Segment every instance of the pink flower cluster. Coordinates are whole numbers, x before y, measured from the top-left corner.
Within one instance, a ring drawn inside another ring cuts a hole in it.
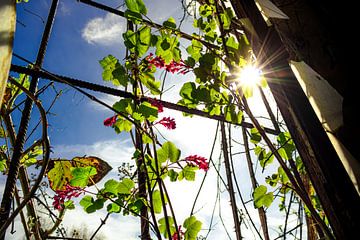
[[[148,103],[149,101],[151,105],[158,108],[158,112],[160,113],[164,111],[162,103],[155,99],[153,99],[149,98],[148,101]]]
[[[178,228],[178,232],[177,232],[175,232],[172,236],[171,240],[181,240],[184,236],[185,233],[181,230],[181,226],[182,227],[180,224]],[[178,236],[178,233],[179,231],[180,236]]]
[[[54,196],[54,200],[52,204],[54,208],[58,210],[62,210],[64,206],[64,203],[66,199],[69,200],[73,197],[77,197],[80,196],[81,193],[83,193],[83,189],[79,187],[73,187],[69,185],[66,185],[66,189],[64,190],[58,190],[56,191],[56,195]]]
[[[117,115],[115,115],[113,116],[108,118],[104,120],[104,125],[110,127],[111,127],[115,124],[117,119]]]
[[[165,61],[159,56],[155,56],[154,58],[152,53],[150,53],[145,59],[149,64],[149,68],[152,65],[158,68],[164,69],[169,72],[174,73],[186,74],[187,73],[190,71],[190,66],[186,65],[183,60],[181,60],[178,62],[177,62],[173,60],[168,64],[165,64]]]
[[[164,117],[159,121],[154,124],[160,124],[167,128],[167,129],[171,130],[176,129],[176,123],[174,118],[166,117]]]
[[[209,168],[209,163],[206,158],[196,155],[191,155],[187,157],[186,156],[185,161],[190,165],[195,165],[199,167],[199,169],[204,169],[202,170],[207,171]]]

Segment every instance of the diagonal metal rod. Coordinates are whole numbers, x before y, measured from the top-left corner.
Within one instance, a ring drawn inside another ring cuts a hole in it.
[[[135,97],[132,93],[117,89],[101,85],[88,82],[81,80],[59,75],[51,73],[45,70],[39,70],[31,69],[21,66],[15,65],[11,65],[11,71],[22,73],[33,76],[33,75],[37,75],[41,78],[47,79],[52,81],[66,84],[70,84],[74,86],[91,90],[115,96],[126,98],[130,98],[135,99]],[[237,124],[227,121],[224,116],[214,115],[210,115],[209,113],[196,109],[192,109],[173,103],[157,99],[157,101],[161,103],[166,108],[191,114],[211,119],[216,120],[222,121],[242,126],[246,128],[252,128],[254,127],[252,123],[244,122]],[[275,129],[264,127],[264,129],[268,134],[278,135],[280,132]],[[140,101],[146,101],[152,98],[145,97],[141,97]]]
[[[16,139],[13,154],[9,166],[9,170],[8,174],[1,204],[0,215],[0,227],[5,223],[9,216],[11,207],[11,201],[14,195],[15,188],[20,166],[20,159],[23,149],[25,141],[28,126],[32,109],[33,102],[31,98],[27,97],[21,119],[19,130]],[[43,63],[46,50],[53,23],[57,8],[58,4],[58,0],[53,0],[52,4],[50,8],[47,20],[43,34],[37,57],[35,65],[35,68],[41,68]],[[35,74],[32,78],[29,89],[30,93],[35,93],[37,87],[39,76]],[[1,239],[5,239],[5,234],[1,235]]]

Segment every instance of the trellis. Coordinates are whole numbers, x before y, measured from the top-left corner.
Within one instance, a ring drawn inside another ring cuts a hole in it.
[[[249,19],[256,33],[245,28],[248,38],[252,40],[252,47],[260,63],[266,62],[268,70],[281,66],[281,72],[267,71],[266,78],[278,80],[269,82],[270,88],[292,136],[312,182],[319,196],[335,236],[339,239],[349,239],[353,237],[359,222],[358,217],[360,213],[359,204],[359,198],[337,155],[288,64],[288,55],[275,29],[266,25],[254,2],[250,0],[237,1],[233,0],[231,2],[238,19]],[[4,232],[21,208],[27,206],[30,215],[37,218],[32,198],[42,178],[42,174],[31,189],[28,185],[29,180],[26,171],[20,167],[20,160],[23,150],[33,104],[39,103],[36,99],[36,90],[40,78],[66,84],[74,88],[93,100],[108,108],[113,109],[82,89],[86,89],[120,97],[133,99],[140,102],[150,100],[150,98],[143,96],[139,98],[128,92],[52,73],[42,68],[47,45],[56,13],[59,0],[53,0],[43,34],[36,61],[32,69],[16,65],[11,65],[11,71],[30,75],[32,79],[22,115],[20,126],[17,134],[13,133],[14,139],[10,139],[14,147],[9,167],[8,176],[1,205],[0,218],[2,234]],[[190,108],[169,102],[158,100],[162,105],[167,108],[220,121],[220,127],[227,180],[228,190],[230,195],[237,239],[241,239],[241,229],[234,195],[235,191],[231,174],[225,122],[232,123],[223,116],[211,115],[206,112]],[[256,119],[249,114],[252,123],[248,122],[239,123],[242,129],[246,155],[253,188],[257,187],[250,157],[246,129],[256,127],[262,136],[269,134],[279,134],[279,128],[264,94],[260,92],[274,126],[274,129],[261,127]],[[12,199],[16,193],[16,181],[19,175],[23,190],[26,196],[16,210],[10,216]],[[78,1],[125,18],[124,12],[90,0],[80,0]],[[147,208],[141,212],[141,223],[142,239],[149,239],[148,231],[149,225],[147,219]],[[266,215],[263,208],[258,209],[262,227],[264,239],[269,239],[267,230]],[[154,28],[162,28],[163,26],[143,19],[143,23]],[[192,36],[176,30],[176,34],[185,39],[192,40]],[[43,161],[42,173],[44,173],[49,160],[49,155]],[[217,48],[217,46],[207,42],[201,41],[206,47]],[[36,236],[42,236],[39,228],[35,225],[34,231]],[[267,62],[267,56],[278,56],[271,63]],[[294,175],[294,182],[302,182],[301,177]],[[30,64],[31,62],[19,55],[13,55]],[[46,129],[43,141],[46,145]],[[276,155],[277,150],[275,148],[271,151]],[[146,188],[142,190],[146,198]],[[139,181],[144,181],[139,175]],[[342,199],[338,196],[348,196]],[[138,134],[136,138],[142,138]]]

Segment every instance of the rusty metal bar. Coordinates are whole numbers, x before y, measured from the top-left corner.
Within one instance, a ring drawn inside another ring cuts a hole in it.
[[[135,97],[132,93],[117,89],[84,81],[82,80],[72,78],[55,74],[49,72],[44,70],[39,70],[31,69],[24,67],[16,65],[11,65],[11,71],[27,74],[32,76],[37,74],[41,78],[48,79],[57,82],[66,84],[99,92],[104,93],[115,96],[126,98],[130,98],[134,99]],[[191,114],[207,118],[226,122],[231,123],[222,116],[216,115],[210,115],[209,113],[196,109],[192,109],[173,103],[161,100],[157,100],[166,108]],[[279,134],[279,131],[270,128],[264,127],[264,129],[267,133],[275,135]],[[233,125],[238,125],[242,126],[246,128],[254,128],[253,124],[243,121],[242,123]],[[139,100],[146,101],[150,99],[147,97],[143,97]]]

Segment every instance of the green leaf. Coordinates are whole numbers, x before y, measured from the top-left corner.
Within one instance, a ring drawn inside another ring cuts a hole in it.
[[[231,25],[231,21],[234,16],[233,12],[232,11],[230,8],[227,8],[225,12],[221,14],[220,15],[221,20],[223,27],[224,30],[229,30]]]
[[[275,187],[277,184],[279,179],[279,175],[277,174],[272,174],[271,176],[267,176],[265,180],[267,184],[268,183],[270,186]]]
[[[175,162],[179,160],[181,153],[181,152],[175,145],[175,144],[169,141],[167,142],[165,142],[162,146],[162,148],[166,154],[168,159],[172,162]]]
[[[171,168],[168,172],[168,176],[169,176],[171,182],[175,182],[177,179],[179,174],[175,171],[172,169]]]
[[[145,86],[150,90],[151,94],[156,95],[157,95],[161,94],[161,90],[158,88],[160,88],[161,82],[159,81],[155,81],[149,78],[145,79],[141,79],[142,83],[144,83]]]
[[[168,159],[168,155],[167,154],[164,150],[163,148],[159,148],[158,150],[157,148],[157,159],[160,164],[164,162]]]
[[[252,85],[248,85],[244,84],[246,85],[241,85],[241,88],[245,97],[245,98],[249,98],[253,96],[253,91],[254,87]]]
[[[65,209],[69,209],[70,210],[75,209],[75,206],[73,201],[71,200],[66,201],[64,203],[64,207]]]
[[[111,55],[108,55],[108,56],[99,61],[99,62],[103,69],[103,73],[102,74],[103,80],[107,81],[111,81],[115,86],[119,86],[120,84],[124,86],[127,86],[128,80],[128,75],[127,75],[124,67],[119,63],[118,59]]]
[[[125,87],[127,86],[128,82],[128,76],[124,67],[119,63],[118,62],[115,66],[115,68],[112,72],[113,78],[113,84],[117,86],[119,85],[119,84]]]
[[[63,190],[65,189],[65,185],[68,184],[72,176],[71,171],[72,166],[70,161],[55,161],[54,163],[54,167],[49,171],[47,175],[50,183],[50,186],[54,191],[59,190]]]
[[[92,199],[94,198],[88,195],[86,195],[86,197],[85,195],[79,203],[84,209],[85,209],[91,205],[92,205],[94,200]]]
[[[0,172],[4,172],[7,167],[6,163],[6,159],[4,159],[0,161]]]
[[[237,113],[235,105],[231,104],[229,105],[224,107],[225,119],[226,120],[235,123],[240,124],[242,121],[243,112],[240,109]]]
[[[131,122],[123,118],[118,118],[118,119],[114,125],[115,130],[118,134],[119,133],[123,131],[130,132],[133,126]]]
[[[136,37],[136,33],[131,30],[126,31],[123,35],[124,41],[125,46],[132,52],[135,52],[135,48],[137,41]]]
[[[97,171],[96,168],[95,168],[91,166],[86,166],[88,167],[79,167],[71,168],[71,174],[73,177],[70,181],[71,186],[80,187],[86,187],[88,184],[89,180],[91,176],[96,175]]]
[[[172,17],[170,17],[167,21],[163,22],[163,26],[168,28],[175,29],[176,29],[176,22],[174,18]]]
[[[197,220],[195,216],[191,216],[185,220],[183,225],[186,229],[185,234],[185,239],[188,240],[196,240],[198,234],[201,229],[202,225],[202,222],[198,220]]]
[[[168,234],[166,222],[166,218],[164,217],[158,220],[159,225],[159,229],[160,233],[164,234],[165,238],[168,238]],[[176,229],[174,225],[174,221],[172,217],[167,217],[168,223],[169,223],[171,236],[176,232]]]
[[[129,10],[126,10],[124,14],[127,19],[135,23],[136,24],[140,24],[142,22],[142,18],[143,19],[141,14],[137,12],[132,11],[128,9]]]
[[[271,192],[267,193],[267,187],[263,185],[260,185],[255,189],[253,193],[254,203],[255,208],[265,207],[269,207],[273,201],[274,200],[273,193]]]
[[[281,166],[278,168],[278,176],[279,176],[282,183],[285,184],[289,182],[289,179],[287,175]]]
[[[199,9],[199,13],[203,18],[207,18],[207,17],[212,15],[213,14],[215,9],[214,6],[213,6],[206,4],[202,4],[204,5],[200,5]]]
[[[114,104],[113,103],[113,108],[119,112],[130,114],[132,114],[134,110],[134,106],[132,102],[132,99],[124,98]]]
[[[256,128],[252,128],[250,132],[251,136],[250,134],[250,141],[255,144],[258,144],[261,140],[262,138],[259,132]]]
[[[140,57],[144,55],[148,50],[151,42],[151,28],[145,25],[138,30],[139,35],[138,33],[137,45],[136,43],[138,57]]]
[[[195,59],[190,56],[188,56],[188,57],[185,61],[186,64],[191,67],[194,67],[196,63]]]
[[[31,166],[32,165],[37,163],[37,157],[43,153],[42,147],[38,146],[36,146],[32,149],[24,156],[23,155],[22,159],[19,161],[27,167]]]
[[[105,201],[104,199],[100,199],[94,200],[92,196],[86,195],[88,196],[84,196],[84,197],[80,202],[80,204],[84,209],[87,213],[91,213],[95,212],[95,211],[103,208],[104,202]]]
[[[111,179],[107,181],[104,185],[105,189],[104,187],[104,192],[107,193],[111,193],[115,195],[119,194],[118,193],[119,182],[113,179]]]
[[[151,122],[155,121],[157,119],[158,115],[158,111],[157,107],[151,105],[150,103],[146,102],[142,102],[138,110],[145,118]]]
[[[292,155],[293,153],[296,149],[296,147],[293,141],[289,132],[283,132],[278,135],[277,140],[281,147],[278,151],[282,158],[283,158],[286,160],[288,160],[292,158]]]
[[[160,214],[162,211],[162,202],[160,192],[159,190],[155,190],[154,192],[153,190],[152,197],[154,211],[155,213]]]
[[[196,172],[194,171],[198,170],[198,167],[191,166],[187,165],[187,167],[186,165],[180,173],[179,173],[178,178],[181,182],[182,179],[184,179],[188,181],[195,181]]]
[[[215,56],[211,53],[207,53],[203,55],[202,55],[199,60],[200,66],[204,68],[210,68],[210,70],[215,63]]]
[[[195,89],[196,91],[196,86],[194,82],[186,82],[182,87],[180,91],[180,96],[185,99],[189,99],[192,100],[193,98],[192,93],[193,93]]]
[[[272,163],[274,159],[274,156],[271,151],[267,153],[265,151],[264,149],[264,151],[260,156],[259,154],[259,158],[260,166],[264,168],[268,165]]]
[[[181,57],[181,53],[179,47],[179,40],[177,36],[173,36],[165,34],[163,35],[158,37],[158,41],[156,45],[156,50],[155,54],[158,56],[162,57],[166,64],[168,64],[173,60],[177,62],[180,61]]]
[[[285,160],[288,160],[292,158],[291,154],[289,155],[287,151],[282,147],[283,148],[279,148],[278,151],[279,155]]]
[[[146,134],[142,134],[142,143],[145,144],[149,144],[153,143],[153,141],[151,137],[150,137]]]
[[[136,213],[139,214],[141,209],[145,206],[146,206],[145,201],[143,198],[139,198],[137,199],[133,202],[131,202],[128,206],[128,207],[131,211]],[[125,212],[125,209],[124,210]]]
[[[130,194],[132,189],[134,188],[135,184],[132,180],[128,178],[124,178],[119,184],[117,189],[118,193],[123,194]]]
[[[147,10],[145,5],[143,1],[141,0],[125,0],[125,3],[128,9],[134,12],[140,13],[145,15],[147,14]]]
[[[0,138],[4,138],[5,137],[5,133],[4,128],[0,126]]]
[[[207,103],[211,102],[210,92],[208,88],[202,85],[200,85],[193,93],[194,98],[198,100],[199,101]]]
[[[117,204],[115,203],[111,203],[107,205],[107,212],[110,213],[119,213],[121,211],[121,207]]]
[[[235,50],[237,50],[239,48],[239,44],[236,39],[232,36],[231,37],[227,39],[226,44],[226,46],[231,48]]]

